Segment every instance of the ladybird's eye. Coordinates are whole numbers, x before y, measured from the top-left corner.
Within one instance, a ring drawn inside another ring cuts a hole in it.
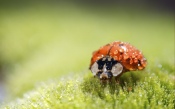
[[[97,62],[98,66],[98,69],[103,69],[103,67],[105,63],[105,61],[101,59]]]
[[[123,68],[123,66],[119,63],[115,64],[112,68],[111,73],[112,71],[113,76],[117,76],[122,72]]]
[[[93,75],[97,75],[95,74],[99,71],[97,62],[96,62],[91,66],[91,70],[93,74]]]

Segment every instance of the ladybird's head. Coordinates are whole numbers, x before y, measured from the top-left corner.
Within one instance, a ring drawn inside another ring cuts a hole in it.
[[[123,69],[123,67],[119,62],[108,56],[104,57],[100,59],[93,64],[90,69],[91,69],[91,70],[94,75],[95,76],[96,76],[103,82],[107,82],[107,81],[112,79],[113,76],[115,76],[115,77],[122,73]]]

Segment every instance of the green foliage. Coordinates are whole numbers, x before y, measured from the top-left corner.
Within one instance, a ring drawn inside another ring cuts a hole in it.
[[[120,81],[123,81],[123,83],[117,84],[113,81],[113,82],[105,85],[100,83],[98,79],[91,76],[87,75],[83,78],[78,76],[65,77],[61,79],[50,80],[46,82],[41,83],[33,90],[25,94],[22,99],[18,99],[10,103],[6,104],[3,108],[7,109],[16,108],[24,109],[27,108],[34,109],[53,108],[51,109],[65,108],[69,109],[82,108],[94,109],[98,107],[99,108],[113,108],[113,109],[117,108],[121,109],[125,108],[130,109],[150,109],[148,108],[165,109],[163,108],[173,109],[174,107],[175,93],[174,95],[175,88],[173,82],[174,80],[166,78],[166,80],[162,80],[161,77],[157,76],[156,73],[164,73],[162,72],[157,72],[153,73],[145,71],[142,77],[141,75],[142,72],[129,72],[123,75]]]
[[[46,109],[44,108],[57,109],[61,108],[69,109],[82,108],[93,109],[97,108],[138,109],[148,109],[153,108],[162,109],[166,108],[170,109],[174,109],[175,105],[175,88],[174,84],[175,79],[174,72],[174,18],[171,14],[165,13],[150,12],[150,10],[141,10],[119,7],[108,7],[108,9],[101,7],[89,7],[77,5],[57,5],[59,4],[53,5],[37,4],[35,5],[21,5],[7,8],[5,7],[0,7],[0,74],[2,70],[6,77],[5,84],[7,87],[7,102],[2,103],[1,108],[12,109],[10,108],[29,109]],[[142,71],[138,71],[128,72],[122,75],[120,79],[120,84],[116,84],[114,80],[111,84],[102,85],[97,78],[93,78],[91,72],[87,71],[92,51],[109,42],[115,41],[118,40],[129,42],[141,50],[147,59],[148,65],[146,69]]]

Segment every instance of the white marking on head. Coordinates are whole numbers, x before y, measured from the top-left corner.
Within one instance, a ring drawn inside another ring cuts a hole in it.
[[[102,58],[102,61],[105,61],[106,59],[107,58]]]
[[[93,74],[93,75],[97,75],[95,74],[99,71],[97,62],[96,62],[91,66],[91,70]]]
[[[106,63],[103,67],[103,71],[102,69],[103,73],[105,73],[107,72],[106,65]]]
[[[109,56],[108,61],[111,61],[111,57],[110,58]]]
[[[123,66],[119,63],[115,64],[112,68],[111,73],[112,71],[113,76],[118,76],[123,70]]]

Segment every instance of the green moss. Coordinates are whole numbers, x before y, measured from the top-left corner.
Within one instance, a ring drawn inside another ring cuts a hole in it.
[[[174,109],[174,103],[175,93],[174,95],[175,88],[173,83],[174,81],[165,76],[166,81],[163,80],[153,72],[149,72],[145,71],[146,74],[141,75],[142,72],[135,72],[135,75],[133,72],[124,74],[121,78],[120,82],[124,83],[116,84],[115,82],[105,85],[100,83],[98,79],[88,75],[83,78],[78,76],[73,76],[69,78],[60,79],[52,80],[38,84],[36,88],[29,92],[23,95],[23,97],[5,105],[3,108],[11,109],[12,108],[18,108],[23,109],[28,108],[32,109],[37,108],[37,109],[50,108],[54,109],[61,108],[75,109],[76,108],[86,108],[90,109],[101,108],[117,108],[121,109],[125,108],[134,109],[132,108],[138,109],[142,108],[143,109],[147,109],[151,108],[162,109],[166,108],[170,109]],[[158,73],[163,73],[161,72],[155,72]]]

